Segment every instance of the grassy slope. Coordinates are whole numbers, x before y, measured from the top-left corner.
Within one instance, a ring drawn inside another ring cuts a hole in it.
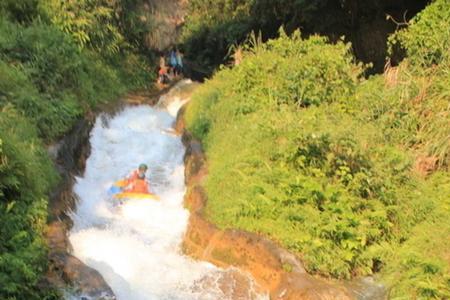
[[[240,228],[269,236],[303,257],[309,271],[342,278],[380,272],[391,287],[391,298],[444,298],[450,296],[449,242],[450,222],[448,217],[450,204],[449,145],[449,57],[445,50],[450,42],[449,32],[435,28],[448,28],[450,6],[443,1],[437,1],[416,18],[412,26],[395,37],[407,50],[409,57],[401,65],[395,78],[387,82],[383,76],[375,76],[367,80],[360,78],[361,66],[355,66],[345,44],[329,45],[322,39],[315,37],[308,40],[282,37],[265,45],[257,45],[237,68],[221,70],[196,93],[186,115],[188,127],[204,144],[209,163],[209,175],[205,185],[209,198],[206,215],[221,227]],[[435,162],[433,174],[424,179],[414,171],[415,164],[422,156]],[[438,47],[428,39],[439,39]]]

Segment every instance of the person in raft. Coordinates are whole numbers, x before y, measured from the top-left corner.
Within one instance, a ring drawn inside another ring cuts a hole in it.
[[[150,194],[150,188],[149,183],[146,178],[146,173],[149,167],[145,164],[140,164],[137,170],[133,171],[126,179],[127,183],[123,190],[124,192],[135,193],[139,193]]]

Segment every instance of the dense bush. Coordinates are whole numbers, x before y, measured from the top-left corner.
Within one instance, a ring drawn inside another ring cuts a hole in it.
[[[5,299],[50,299],[47,291],[39,287],[41,276],[47,267],[45,243],[42,235],[45,227],[47,214],[47,196],[49,189],[55,182],[56,174],[33,125],[11,107],[3,107],[0,112],[0,298]]]
[[[203,139],[210,162],[210,174],[206,187],[210,197],[208,212],[214,220],[223,226],[235,226],[268,234],[281,241],[290,249],[309,254],[306,258],[310,270],[347,278],[353,272],[370,273],[374,262],[367,254],[370,247],[387,239],[390,235],[394,216],[389,216],[384,209],[395,203],[381,178],[389,175],[370,158],[377,152],[373,149],[366,149],[363,142],[354,137],[351,129],[358,124],[343,114],[343,107],[349,106],[362,68],[353,64],[345,44],[329,45],[324,38],[313,37],[307,40],[301,40],[298,33],[291,38],[285,36],[260,46],[247,56],[241,65],[232,70],[224,70],[198,94],[187,113],[188,124],[195,135]],[[371,134],[373,139],[378,138],[372,128],[366,127],[365,133]],[[224,86],[215,87],[215,81]],[[307,111],[301,108],[311,106]]]
[[[18,22],[30,22],[37,16],[38,12],[38,0],[24,0],[20,1],[10,0],[4,0],[0,2],[0,11],[2,12],[3,16],[7,16]]]
[[[448,63],[445,58],[431,68],[418,67],[417,60],[423,58],[414,54],[385,76],[374,76],[367,80],[361,79],[362,67],[354,64],[345,44],[331,45],[318,36],[302,41],[297,34],[290,39],[283,35],[279,39],[256,45],[245,53],[242,63],[232,69],[224,68],[196,92],[186,112],[187,128],[203,142],[208,160],[208,178],[204,184],[208,195],[206,216],[222,228],[239,228],[267,235],[302,257],[309,271],[339,278],[346,278],[380,272],[389,286],[391,297],[442,299],[450,297],[448,254],[448,233],[450,229],[448,218],[450,128]],[[411,47],[403,37],[418,31],[419,21],[414,21],[408,31],[401,32],[398,39],[406,48]],[[439,9],[439,16],[450,7],[437,0],[418,19]],[[444,29],[439,38],[448,41]],[[418,174],[432,174],[426,178]],[[420,165],[427,160],[428,166]]]
[[[133,88],[147,85],[151,80],[150,69],[145,61],[137,54],[118,55],[110,64],[98,54],[89,50],[81,51],[71,38],[51,25],[38,23],[31,26],[23,26],[4,20],[0,20],[0,68],[5,71],[0,75],[0,85],[4,94],[0,103],[13,103],[19,109],[25,112],[37,123],[42,137],[49,139],[59,136],[68,130],[82,113],[100,103],[114,99],[128,88]]]
[[[126,43],[121,34],[122,30],[112,9],[110,1],[7,1],[0,1],[0,298],[5,300],[28,299],[55,299],[59,296],[48,286],[42,283],[47,266],[47,250],[43,236],[47,217],[48,194],[57,181],[56,175],[43,144],[52,142],[69,131],[77,120],[96,108],[98,104],[113,101],[128,90],[148,86],[152,78],[148,60],[134,47]],[[60,4],[65,10],[57,10]],[[84,30],[88,37],[81,34]]]
[[[217,1],[212,5],[211,1],[197,0],[189,2],[189,11],[187,15],[185,24],[182,31],[182,41],[184,50],[188,59],[192,61],[206,73],[212,73],[214,68],[225,61],[229,47],[234,44],[241,43],[252,29],[251,25],[248,18],[251,1],[237,1],[233,0]]]
[[[198,66],[203,67],[205,72],[212,72],[218,65],[228,63],[230,59],[230,50],[236,44],[242,43],[251,32],[261,32],[263,40],[278,37],[278,27],[283,26],[289,34],[300,28],[305,36],[320,34],[326,36],[333,41],[337,41],[343,37],[347,41],[352,43],[354,52],[357,58],[366,63],[373,63],[373,69],[369,69],[365,72],[382,72],[384,66],[387,49],[385,42],[389,34],[395,31],[396,25],[387,15],[397,19],[410,18],[428,4],[428,0],[404,1],[376,0],[280,0],[276,1],[268,0],[190,0],[188,6],[188,12],[181,41],[185,49],[186,56]]]
[[[127,49],[133,51],[138,50],[149,55],[153,54],[145,47],[145,37],[153,30],[154,26],[151,19],[149,10],[145,8],[149,4],[143,0],[111,0],[107,1],[91,0],[70,1],[68,0],[49,0],[39,2],[38,8],[42,17],[62,31],[70,35],[80,48],[89,48],[99,53],[104,56],[113,57]]]
[[[436,0],[429,7],[417,15],[411,22],[411,26],[406,30],[402,30],[395,34],[390,39],[391,43],[395,44],[397,42],[406,49],[408,56],[410,62],[421,67],[428,67],[434,64],[438,64],[445,60],[449,60],[450,34],[449,22],[450,16],[450,11],[448,8],[448,1],[444,0]]]
[[[17,67],[12,67],[0,61],[0,87],[2,90],[0,97],[0,107],[4,107],[9,104],[13,104],[18,109],[25,113],[37,126],[41,136],[47,138],[58,136],[67,131],[73,124],[77,117],[81,116],[81,109],[75,99],[56,99],[40,94],[37,90],[30,82],[24,72]]]
[[[69,33],[80,47],[88,46],[100,52],[104,52],[108,54],[118,53],[124,41],[123,37],[115,23],[114,10],[117,1],[107,1],[107,2],[92,0],[70,1],[61,1],[51,0],[49,1],[44,1],[40,3],[40,8],[44,16],[48,18],[57,28],[63,32]]]

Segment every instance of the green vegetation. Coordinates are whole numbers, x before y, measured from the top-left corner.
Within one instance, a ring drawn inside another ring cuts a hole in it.
[[[395,31],[397,25],[389,19],[385,19],[387,14],[398,20],[410,19],[428,3],[428,0],[404,1],[378,0],[342,0],[338,1],[324,0],[280,0],[276,1],[268,0],[190,0],[188,12],[181,41],[188,58],[206,71],[212,72],[218,65],[229,62],[229,47],[243,42],[251,32],[261,32],[263,40],[277,37],[279,28],[283,25],[288,35],[300,27],[304,37],[314,34],[320,34],[326,36],[333,42],[337,41],[344,36],[347,41],[353,43],[353,51],[358,59],[367,63],[374,63],[374,71],[381,72],[384,66],[387,47],[385,42],[389,34]]]
[[[448,51],[450,20],[450,5],[444,0],[437,0],[413,20],[410,27],[391,36],[391,43],[404,48],[408,56],[399,66],[382,75],[362,78],[365,66],[355,64],[348,45],[341,42],[332,45],[324,38],[314,36],[303,40],[297,31],[290,37],[281,32],[280,38],[263,43],[254,43],[245,53],[241,64],[233,68],[224,68],[197,90],[185,113],[188,129],[203,142],[208,160],[208,177],[204,184],[208,195],[206,217],[223,228],[238,228],[266,235],[301,256],[310,272],[338,278],[344,278],[379,273],[390,288],[390,299],[445,299],[450,297],[450,217],[450,97],[450,55]]]
[[[152,81],[150,69],[151,54],[137,46],[151,28],[137,21],[139,15],[132,9],[142,2],[135,0],[111,1],[92,0],[76,1],[1,0],[0,6],[0,298],[5,300],[22,299],[55,299],[59,296],[42,282],[47,268],[47,250],[43,237],[47,216],[48,194],[58,181],[58,177],[46,152],[45,145],[67,133],[79,119],[102,103],[113,101],[126,91],[143,87]]]
[[[47,260],[43,232],[45,227],[47,212],[47,194],[50,188],[56,181],[56,174],[33,125],[11,107],[4,107],[0,114],[0,253],[0,294],[2,299],[51,299],[49,291],[39,288],[42,273],[46,271]]]
[[[434,4],[416,16],[416,18],[411,22],[411,26],[408,30],[404,30],[392,36],[391,43],[400,42],[406,49],[410,62],[421,67],[428,67],[434,64],[438,64],[442,62],[448,62],[448,51],[446,51],[450,46],[450,28],[447,27],[450,16],[450,12],[448,8],[448,4],[444,1],[436,1]]]

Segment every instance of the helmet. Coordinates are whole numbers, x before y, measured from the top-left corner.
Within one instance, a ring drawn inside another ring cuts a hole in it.
[[[138,169],[141,170],[147,170],[148,168],[149,167],[145,164],[140,164]]]

